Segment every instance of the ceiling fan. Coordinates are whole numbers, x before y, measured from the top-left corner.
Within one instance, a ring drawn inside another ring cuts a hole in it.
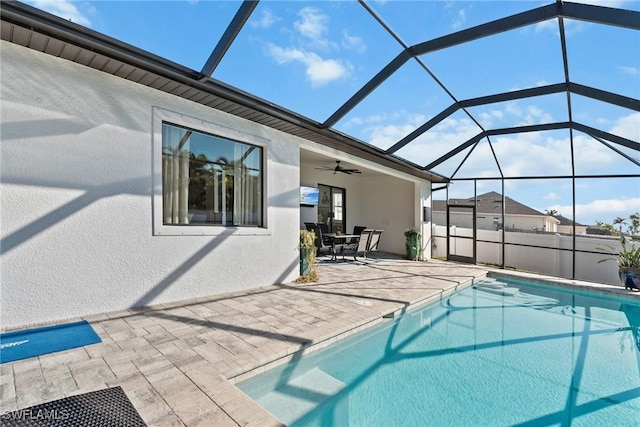
[[[335,173],[333,174],[340,172],[340,173],[344,173],[349,175],[354,173],[359,174],[362,172],[357,169],[353,168],[345,168],[340,165],[341,160],[336,160],[336,166],[332,168],[330,167],[315,168],[315,169],[320,170],[328,171],[332,171]]]

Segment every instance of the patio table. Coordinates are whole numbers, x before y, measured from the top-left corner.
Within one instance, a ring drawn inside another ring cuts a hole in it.
[[[338,247],[341,253],[342,251],[342,247],[349,242],[349,244],[356,244],[361,236],[358,234],[347,234],[327,233],[323,233],[323,236],[327,236],[331,240],[332,250],[332,261],[337,261]],[[343,254],[343,260],[345,259]]]

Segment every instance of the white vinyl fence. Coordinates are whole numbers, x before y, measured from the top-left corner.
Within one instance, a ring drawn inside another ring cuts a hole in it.
[[[505,232],[505,242],[523,246],[507,245],[505,249],[505,266],[559,277],[572,278],[573,246],[573,237],[569,236],[513,232]],[[598,263],[600,259],[608,257],[602,254],[584,253],[578,251],[603,252],[599,247],[609,244],[620,250],[621,246],[618,238],[600,236],[596,237],[581,236],[576,236],[576,261],[575,279],[601,283],[619,285],[617,262],[613,261]],[[485,230],[477,229],[477,264],[487,264],[502,265],[502,231]],[[447,257],[446,226],[433,225],[432,236],[432,257]],[[452,252],[465,256],[472,256],[472,240],[452,238]],[[451,236],[472,236],[472,229],[451,226]]]

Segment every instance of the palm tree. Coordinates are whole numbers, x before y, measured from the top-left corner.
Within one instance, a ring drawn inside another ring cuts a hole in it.
[[[546,215],[556,217],[554,216],[559,216],[559,214],[557,210],[555,209],[548,209],[545,211]]]
[[[628,228],[628,232],[633,235],[637,235],[640,231],[640,212],[636,212],[636,213],[630,215],[629,218],[631,220],[631,224]]]
[[[622,227],[623,223],[625,225],[627,224],[627,220],[625,218],[621,217],[616,217],[613,221],[613,225],[619,225],[619,231],[621,235],[622,233]]]

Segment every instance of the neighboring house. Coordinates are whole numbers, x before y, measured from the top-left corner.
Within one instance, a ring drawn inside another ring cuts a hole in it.
[[[573,234],[575,229],[575,234],[587,234],[587,226],[573,221],[561,215],[554,215],[554,218],[560,221],[560,223],[557,227],[557,232],[564,234]]]
[[[504,197],[505,207],[504,222],[502,219],[503,209],[502,205],[503,201],[502,195],[494,191],[479,195],[475,198],[476,208],[476,225],[477,229],[495,230],[502,229],[502,223],[506,226],[505,230],[547,232],[559,232],[558,227],[561,221],[518,202],[508,197]],[[466,228],[472,228],[472,221],[471,210],[462,207],[474,206],[474,197],[463,199],[449,199],[451,214],[450,224]],[[447,202],[443,200],[433,200],[432,222],[439,225],[446,225]]]
[[[326,184],[345,189],[348,198],[347,224],[384,229],[381,251],[403,253],[405,227],[421,227],[427,237],[432,227],[419,216],[430,203],[430,173],[362,148],[335,132],[320,129],[243,92],[205,80],[195,72],[75,24],[23,6],[9,3],[3,6],[20,9],[2,16],[1,117],[2,272],[0,328],[9,328],[174,301],[289,282],[299,276],[300,185]],[[312,162],[321,155],[330,161],[341,158],[363,169],[362,177],[316,171]]]

